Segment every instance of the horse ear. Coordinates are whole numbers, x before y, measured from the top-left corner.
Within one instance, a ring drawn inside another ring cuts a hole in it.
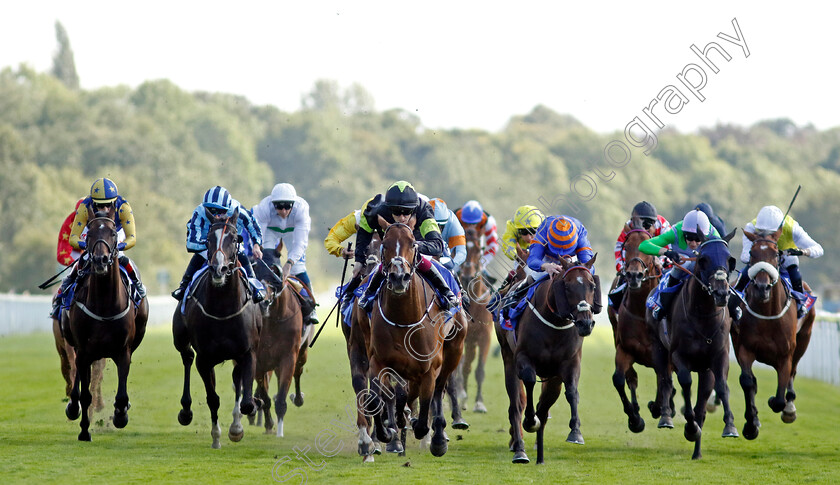
[[[734,236],[737,231],[738,228],[736,226],[730,233],[723,237],[723,241],[724,240],[728,243]]]
[[[736,267],[736,263],[737,263],[735,258],[730,256],[728,259],[728,268],[730,273],[734,271]]]
[[[778,241],[783,231],[784,227],[783,225],[782,227],[780,227],[770,236],[774,241]]]
[[[244,240],[243,235],[239,234],[237,236],[237,241],[240,245]]]
[[[591,271],[597,257],[597,253],[595,253],[591,259],[586,263],[585,262],[584,266]]]
[[[238,220],[239,215],[240,211],[238,205],[237,208],[236,208],[231,216],[231,219],[235,220],[234,221]]]
[[[380,215],[378,215],[378,222],[380,227],[383,231],[387,229],[391,224]]]
[[[745,237],[750,241],[754,242],[757,238],[757,236],[753,233],[745,231],[743,231]]]
[[[566,294],[565,282],[562,278],[558,277],[552,280],[552,285],[551,287],[553,291],[554,300],[557,310],[557,315],[564,318],[572,313],[572,308],[568,301]]]
[[[571,263],[566,258],[562,257],[560,257],[557,261],[557,263],[565,270],[563,271],[568,270],[569,267],[571,267]]]

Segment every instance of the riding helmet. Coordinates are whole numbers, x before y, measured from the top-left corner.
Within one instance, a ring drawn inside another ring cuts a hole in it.
[[[481,221],[484,214],[482,206],[475,200],[470,200],[464,204],[461,210],[461,221],[467,224],[473,224],[478,223]]]
[[[398,181],[391,185],[386,192],[385,197],[385,205],[390,208],[413,208],[417,207],[418,201],[418,196],[413,186],[408,181]]]
[[[107,178],[100,178],[95,181],[91,187],[90,196],[95,203],[104,204],[112,202],[118,197],[118,192],[117,187],[114,182]]]

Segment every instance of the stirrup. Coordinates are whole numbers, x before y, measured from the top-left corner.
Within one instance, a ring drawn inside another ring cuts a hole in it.
[[[176,288],[171,294],[171,296],[175,299],[182,302],[186,289],[187,288],[181,287]]]

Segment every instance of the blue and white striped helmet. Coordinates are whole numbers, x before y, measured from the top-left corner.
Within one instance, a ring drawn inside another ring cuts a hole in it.
[[[220,186],[215,186],[207,191],[204,196],[202,204],[205,208],[229,209],[231,208],[232,198],[228,191],[224,188]]]

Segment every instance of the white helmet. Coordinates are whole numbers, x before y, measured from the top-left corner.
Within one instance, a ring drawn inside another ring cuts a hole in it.
[[[784,216],[780,208],[771,205],[761,208],[756,219],[755,229],[758,231],[775,232],[782,224]]]
[[[711,226],[710,222],[705,213],[697,209],[694,209],[686,214],[684,218],[683,217],[682,231],[698,234],[709,235]]]
[[[285,183],[276,184],[271,193],[271,202],[280,201],[295,201],[297,197],[296,192],[294,188],[291,184]]]

